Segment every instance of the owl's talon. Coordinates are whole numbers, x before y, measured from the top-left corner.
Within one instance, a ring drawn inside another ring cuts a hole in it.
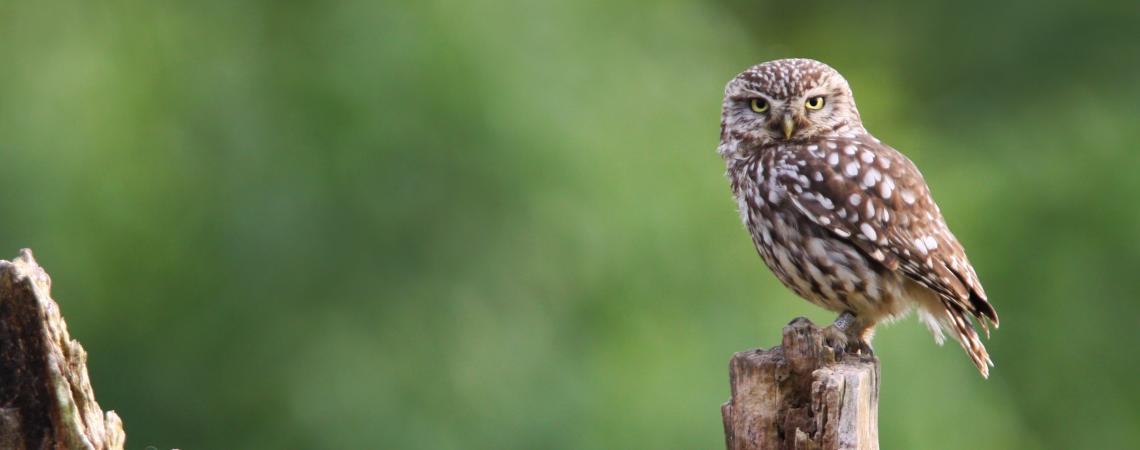
[[[853,339],[849,341],[848,347],[848,351],[857,355],[874,357],[873,349],[870,344],[862,340],[857,339]]]
[[[833,350],[838,355],[849,354],[874,357],[873,349],[868,341],[861,337],[852,336],[851,318],[842,317],[833,324],[823,329],[823,336],[825,345]]]
[[[851,350],[849,338],[843,331],[833,325],[824,328],[823,331],[824,344],[833,350],[837,355],[841,355],[850,351]]]

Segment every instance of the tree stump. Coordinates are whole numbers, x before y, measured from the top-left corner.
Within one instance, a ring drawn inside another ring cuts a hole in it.
[[[815,326],[807,318],[799,317],[784,328],[782,345],[768,350],[759,349],[736,353],[730,363],[731,399],[722,406],[727,450],[878,450],[877,411],[880,373],[878,360],[874,357],[854,355],[827,345],[824,330]]]
[[[50,297],[51,279],[36,262],[31,252],[25,249],[12,262],[0,260],[0,449],[61,449],[120,450],[124,448],[125,436],[121,420],[112,410],[104,414],[96,402],[86,367],[86,353],[79,343],[71,339],[57,304]]]

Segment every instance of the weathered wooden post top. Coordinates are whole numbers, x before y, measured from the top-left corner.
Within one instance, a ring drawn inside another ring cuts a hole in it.
[[[0,260],[0,450],[39,449],[122,450],[126,439],[122,422],[117,414],[111,411],[104,412],[96,401],[86,366],[87,354],[81,345],[71,337],[58,305],[50,296],[51,278],[38,264],[29,249],[11,261]]]
[[[872,356],[863,356],[844,352],[842,343],[829,342],[827,330],[815,326],[808,319],[800,317],[784,328],[782,345],[767,350],[759,349],[736,353],[730,361],[731,398],[722,407],[727,450],[878,450],[877,411],[880,372],[878,360]]]

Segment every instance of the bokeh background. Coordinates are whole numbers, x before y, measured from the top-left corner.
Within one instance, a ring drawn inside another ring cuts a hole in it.
[[[562,1],[284,2],[262,1],[43,1],[0,4],[0,255],[30,246],[55,280],[54,292],[76,337],[86,345],[99,402],[124,417],[130,448],[641,449],[715,449],[723,446],[719,405],[728,398],[727,361],[733,352],[778,343],[780,327],[799,314],[824,323],[833,317],[786,292],[762,265],[737,218],[715,149],[723,84],[751,63],[791,56],[820,58],[850,79],[868,129],[918,162],[956,233],[969,252],[1005,325],[987,343],[997,364],[990,380],[982,380],[957,346],[938,347],[913,317],[879,331],[875,344],[883,366],[880,431],[883,449],[1118,449],[1140,447],[1140,361],[1134,351],[1140,340],[1140,126],[1140,9],[1135,2],[950,2]]]

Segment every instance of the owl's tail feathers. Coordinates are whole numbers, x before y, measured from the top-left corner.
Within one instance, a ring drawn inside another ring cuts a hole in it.
[[[942,299],[945,316],[938,320],[941,326],[948,331],[962,346],[984,378],[988,378],[989,368],[994,366],[987,351],[973,325],[969,314],[959,303]],[[988,333],[988,328],[985,323],[987,318],[978,318]]]
[[[990,337],[990,324],[995,329],[999,328],[1000,322],[996,311],[980,291],[972,291],[968,301],[968,306],[962,305],[977,321],[984,331],[987,339]]]

